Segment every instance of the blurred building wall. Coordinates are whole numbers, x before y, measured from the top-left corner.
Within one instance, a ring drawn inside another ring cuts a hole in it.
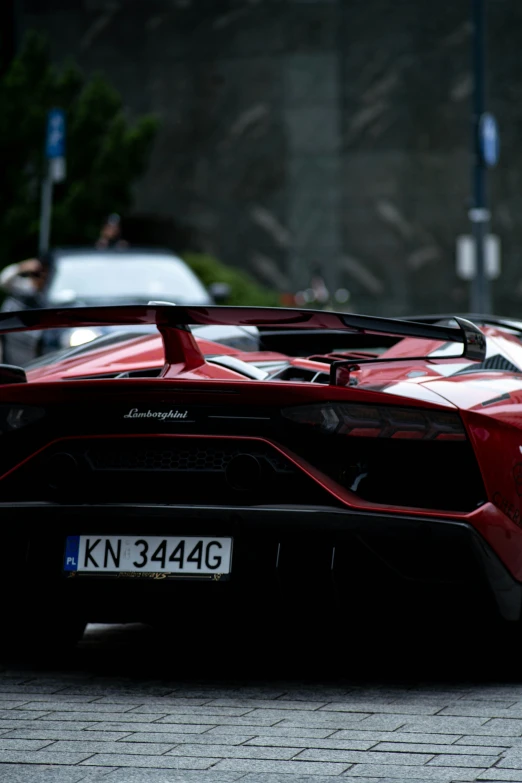
[[[321,273],[330,287],[347,287],[354,310],[394,315],[417,312],[464,310],[468,307],[468,286],[455,273],[455,238],[467,232],[470,185],[470,100],[471,94],[469,2],[435,2],[425,0],[22,0],[24,25],[48,31],[57,61],[72,55],[86,71],[102,70],[122,94],[129,113],[157,112],[162,122],[149,170],[136,192],[136,212],[189,226],[192,244],[255,273],[262,281],[284,290],[306,288],[313,274]],[[522,121],[522,59],[519,54],[522,13],[521,0],[489,0],[490,109],[496,113],[502,133],[502,163],[491,173],[492,229],[502,240],[502,278],[493,285],[495,311],[522,316],[522,233],[519,224],[522,202],[522,152],[518,143]]]

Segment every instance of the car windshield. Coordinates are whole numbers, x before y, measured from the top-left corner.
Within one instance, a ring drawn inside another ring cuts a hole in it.
[[[48,304],[55,305],[78,302],[88,302],[104,300],[127,300],[131,302],[157,300],[170,301],[181,304],[210,304],[210,298],[204,286],[182,260],[173,255],[127,254],[115,257],[109,254],[78,254],[60,257],[56,260],[55,267],[47,294]]]

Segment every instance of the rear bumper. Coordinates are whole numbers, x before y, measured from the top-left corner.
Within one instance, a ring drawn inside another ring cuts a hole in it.
[[[512,621],[520,619],[522,600],[522,585],[514,579],[487,543],[472,526],[462,521],[369,513],[323,507],[239,507],[131,505],[68,505],[25,503],[1,503],[0,508],[4,552],[2,576],[20,609],[31,596],[46,596],[85,612],[89,620],[113,622],[143,619],[179,604],[188,610],[226,601],[267,606],[285,594],[304,606],[312,598],[323,602],[333,595],[350,607],[362,600],[379,602],[396,588],[412,599],[433,587],[451,598],[463,595],[480,607],[490,600],[504,619]],[[233,536],[234,542],[231,578],[227,581],[159,580],[131,580],[96,575],[71,577],[62,570],[66,536],[79,534],[100,535],[192,535]]]

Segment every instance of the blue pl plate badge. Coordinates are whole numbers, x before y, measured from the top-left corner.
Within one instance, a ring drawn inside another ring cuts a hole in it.
[[[80,537],[79,535],[67,537],[66,542],[64,565],[64,571],[78,571],[78,561]]]

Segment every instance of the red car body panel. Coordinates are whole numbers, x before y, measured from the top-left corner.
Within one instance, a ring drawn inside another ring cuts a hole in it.
[[[159,335],[149,335],[132,338],[120,345],[104,347],[98,349],[94,348],[88,354],[84,354],[33,369],[27,375],[31,381],[68,379],[136,370],[147,370],[165,366],[165,352],[163,342]],[[269,351],[250,352],[246,353],[236,348],[196,337],[195,341],[202,355],[210,357],[218,355],[229,356],[236,356],[247,362],[282,360],[286,358],[284,355]],[[204,377],[242,377],[228,369],[225,374],[221,373]],[[208,366],[204,373],[209,372]]]
[[[522,581],[522,499],[518,494],[513,472],[518,464],[522,465],[522,434],[510,424],[502,424],[508,407],[504,404],[499,412],[502,418],[497,421],[493,408],[479,413],[463,412],[463,420],[476,452],[487,492],[489,502],[469,514],[372,503],[364,500],[342,487],[298,456],[276,442],[273,447],[281,450],[313,479],[347,507],[369,511],[384,511],[392,513],[414,513],[420,517],[426,516],[468,521],[480,532],[501,558],[515,578]],[[201,372],[181,373],[176,380],[176,403],[181,404],[193,400],[202,379],[219,380],[219,388],[241,388],[242,400],[253,406],[263,403],[276,405],[282,393],[276,384],[267,388],[267,384],[250,380],[236,380],[237,374],[227,369],[214,367],[211,372],[222,370],[222,374],[214,376]],[[59,386],[33,382],[16,389],[16,400],[24,404],[75,403],[82,405],[105,399],[108,385],[114,386],[114,380],[71,381]],[[309,387],[302,384],[286,383],[285,388],[285,400],[289,406],[323,401],[345,400],[344,390],[325,386]],[[168,394],[164,380],[138,379],[132,381],[132,388],[122,389],[121,399],[138,403],[147,398],[152,387]],[[352,400],[370,404],[382,404],[382,393],[353,389]],[[403,406],[404,398],[389,394],[387,402]],[[8,387],[0,395],[1,402],[11,399],[13,390]],[[511,417],[522,416],[522,402],[511,411]],[[425,403],[411,397],[407,405],[425,407]],[[440,408],[447,409],[447,401],[442,398]],[[32,460],[36,452],[26,458]],[[7,473],[0,477],[0,482],[6,477]],[[183,389],[179,384],[183,377]]]

